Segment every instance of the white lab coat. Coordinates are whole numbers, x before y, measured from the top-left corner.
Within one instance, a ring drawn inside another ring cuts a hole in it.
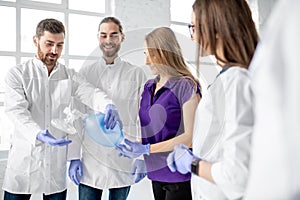
[[[245,199],[300,199],[300,175],[299,177],[300,164],[300,81],[299,77],[300,71],[299,57],[300,53],[300,1],[296,0],[281,0],[274,8],[260,42],[250,67],[254,92],[256,101],[254,113],[256,117],[252,141],[253,143],[249,182]]]
[[[248,164],[250,156],[250,137],[252,133],[253,120],[254,120],[252,107],[253,97],[247,70],[239,67],[232,67],[220,74],[207,90],[199,104],[196,111],[193,140],[193,153],[206,161],[213,163],[211,172],[216,185],[196,175],[192,174],[192,187],[193,199],[206,199],[210,200],[235,199],[242,197],[245,189],[248,175]]]
[[[30,194],[37,193],[43,193],[48,194],[60,192],[66,189],[66,176],[67,146],[61,147],[51,146],[35,139],[40,130],[47,129],[56,138],[66,137],[66,133],[54,128],[51,124],[51,119],[65,117],[63,112],[64,108],[70,104],[72,95],[91,106],[96,110],[103,111],[106,105],[111,102],[105,94],[88,83],[72,69],[69,69],[59,63],[58,62],[48,78],[48,69],[38,58],[33,58],[24,63],[13,68],[8,73],[5,80],[6,88],[6,112],[16,126],[12,135],[12,141],[11,148],[9,152],[7,167],[4,179],[3,190],[13,193],[26,193]]]
[[[86,66],[81,69],[80,72],[89,82],[107,93],[109,97],[113,100],[119,111],[123,124],[123,132],[126,138],[133,140],[140,138],[139,130],[138,111],[141,91],[146,80],[145,74],[142,68],[133,65],[118,58],[114,59],[114,64],[107,65],[102,57],[100,60],[92,65]],[[82,145],[81,142],[74,143],[69,145],[68,159],[71,160],[80,158],[80,147],[82,152],[83,173],[83,177],[81,177],[81,183],[100,189],[105,189],[123,187],[131,185],[134,183],[134,178],[131,174],[132,165],[134,160],[118,156],[120,152],[114,148],[104,147],[94,142],[87,134],[83,134]],[[89,110],[88,112],[93,114],[94,110]]]

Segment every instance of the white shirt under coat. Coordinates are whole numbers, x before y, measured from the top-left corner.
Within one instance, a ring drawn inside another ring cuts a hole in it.
[[[226,72],[221,73],[209,87],[205,93],[196,110],[193,141],[193,153],[197,156],[209,162],[213,163],[211,170],[212,176],[216,184],[214,184],[196,175],[192,174],[192,187],[193,199],[221,200],[224,199],[237,199],[242,197],[244,193],[248,176],[248,169],[250,154],[250,139],[252,132],[254,116],[252,107],[253,101],[253,95],[250,85],[250,81],[247,70],[239,67],[230,67]]]

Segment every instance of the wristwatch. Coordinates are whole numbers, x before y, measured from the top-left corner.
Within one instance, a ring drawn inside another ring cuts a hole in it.
[[[191,167],[191,172],[197,175],[198,175],[199,169],[199,162],[202,160],[200,159],[195,158],[192,160]]]

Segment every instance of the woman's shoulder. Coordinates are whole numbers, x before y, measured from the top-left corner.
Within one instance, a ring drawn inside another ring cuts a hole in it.
[[[241,77],[245,78],[249,78],[249,71],[246,69],[242,67],[236,66],[232,67],[230,67],[227,71],[227,73],[224,73],[225,77],[228,78],[234,77],[236,78]]]
[[[196,86],[196,82],[190,78],[188,77],[182,77],[178,78],[174,78],[170,79],[169,84],[171,88],[180,88],[185,87],[194,88]]]

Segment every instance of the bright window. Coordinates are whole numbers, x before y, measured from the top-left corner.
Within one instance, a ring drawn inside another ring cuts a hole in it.
[[[98,26],[102,18],[98,17],[81,15],[75,14],[70,14],[69,19],[69,37],[70,45],[69,52],[70,54],[79,55],[84,55],[88,56],[91,52],[95,50],[95,48],[99,48],[99,44],[97,38]]]
[[[2,27],[0,34],[0,110],[0,149],[7,148],[8,146],[13,127],[4,112],[4,79],[8,70],[12,67],[33,57],[36,51],[33,40],[37,23],[44,18],[54,18],[63,22],[66,29],[66,37],[63,55],[58,61],[67,65],[71,64],[78,71],[88,56],[98,47],[97,34],[98,25],[104,16],[110,15],[106,5],[111,0],[83,0],[85,1],[74,0],[0,0],[0,27]]]
[[[62,0],[29,0],[32,1],[41,2],[50,3],[61,4],[62,2]]]
[[[82,1],[78,0],[69,0],[69,5],[70,9],[81,10],[100,13],[105,13],[105,1],[103,0],[86,0]]]
[[[29,9],[21,9],[21,50],[22,52],[26,52],[35,53],[36,51],[35,47],[33,44],[33,37],[35,34],[36,27],[39,21],[43,19],[51,17],[61,21],[64,22],[64,13],[60,12],[56,12],[43,10]]]
[[[179,0],[170,0],[170,8],[171,20],[171,24],[170,28],[174,30],[176,32],[184,35],[188,37],[190,37],[189,30],[187,26],[191,22],[192,6],[195,0],[183,0],[185,1]]]
[[[16,49],[16,9],[12,7],[2,6],[0,6],[0,11],[1,15],[0,20],[1,28],[2,26],[0,33],[0,51],[15,51]]]

